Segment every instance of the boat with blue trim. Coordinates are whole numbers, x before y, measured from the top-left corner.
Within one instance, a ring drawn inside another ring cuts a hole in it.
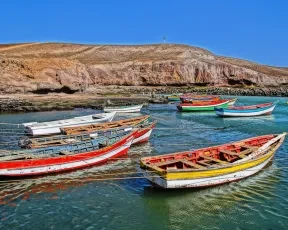
[[[215,111],[218,116],[225,117],[247,117],[254,116],[267,115],[271,114],[276,106],[277,102],[278,101],[269,103],[261,104],[246,106],[236,106],[225,108],[214,108]]]

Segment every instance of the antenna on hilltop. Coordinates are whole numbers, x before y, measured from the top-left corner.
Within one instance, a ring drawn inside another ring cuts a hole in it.
[[[163,38],[163,42],[165,45],[166,41],[166,36],[164,36]]]

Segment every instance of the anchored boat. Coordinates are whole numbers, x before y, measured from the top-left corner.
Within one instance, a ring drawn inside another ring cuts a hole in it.
[[[272,113],[277,103],[277,102],[273,103],[268,103],[255,105],[245,106],[236,106],[225,108],[215,108],[215,111],[218,116],[225,117],[248,117],[253,116],[268,115]]]
[[[154,184],[163,188],[189,188],[213,186],[239,180],[252,175],[263,169],[274,156],[276,150],[280,147],[284,140],[286,133],[282,134],[260,136],[222,145],[205,148],[196,150],[156,156],[149,157],[145,157],[140,160],[140,166],[145,177]]]
[[[69,127],[63,128],[61,129],[62,133],[67,135],[85,133],[90,133],[95,132],[101,130],[106,130],[114,128],[119,128],[123,127],[132,126],[142,125],[148,123],[149,123],[149,121],[150,115],[146,115],[144,116],[140,116],[132,118],[126,119],[110,122],[105,123],[101,124],[94,124],[81,126],[75,127]]]
[[[204,102],[206,101],[187,103],[182,103],[177,106],[177,108],[178,110],[183,112],[196,111],[213,111],[215,107],[219,108],[227,108],[229,103],[229,100],[218,100],[216,101],[210,101]]]
[[[95,165],[105,162],[110,159],[124,155],[127,153],[134,138],[136,130],[121,133],[116,136],[109,138],[103,137],[95,138],[97,139],[72,144],[65,146],[56,146],[52,147],[4,153],[0,154],[0,176],[9,177],[18,176],[27,176],[47,174],[77,169]]]
[[[140,111],[143,106],[143,104],[141,105],[133,105],[129,106],[113,107],[104,107],[104,112],[110,112],[125,113],[140,112]]]
[[[91,141],[96,138],[103,137],[107,137],[109,138],[114,137],[124,132],[124,133],[130,130],[132,130],[133,126],[124,126],[126,127],[115,128],[103,130],[99,130],[95,132],[89,133],[85,133],[66,135],[60,135],[45,137],[37,138],[33,138],[25,137],[21,138],[19,142],[19,146],[23,148],[29,148],[29,149],[49,147],[55,146],[59,146],[68,145],[85,141]],[[134,132],[134,138],[131,144],[136,144],[148,141],[152,131],[156,124],[156,121],[137,126],[137,132]]]
[[[71,127],[84,126],[82,125],[101,123],[112,121],[116,113],[117,112],[113,112],[109,113],[103,113],[85,116],[77,117],[75,117],[71,119],[59,120],[47,122],[43,122],[37,123],[39,122],[22,123],[25,127],[25,132],[30,135],[34,136],[45,135],[60,134],[61,132],[61,128],[66,127]]]

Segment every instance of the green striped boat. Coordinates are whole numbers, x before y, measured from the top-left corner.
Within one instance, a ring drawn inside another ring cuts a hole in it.
[[[230,101],[228,100],[219,100],[217,101],[197,103],[183,103],[178,105],[177,108],[178,110],[183,112],[187,112],[192,111],[190,112],[197,111],[214,111],[214,109],[215,107],[220,108],[227,108],[229,104]]]

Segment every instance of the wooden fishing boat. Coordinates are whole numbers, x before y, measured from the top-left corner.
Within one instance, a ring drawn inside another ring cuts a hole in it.
[[[125,113],[140,112],[140,111],[143,106],[143,104],[141,105],[135,105],[116,107],[104,107],[104,112],[110,112]]]
[[[22,137],[19,141],[18,145],[22,148],[29,148],[29,149],[49,147],[55,146],[59,146],[68,145],[85,141],[89,141],[94,139],[98,137],[106,137],[110,138],[119,135],[119,134],[127,131],[132,130],[133,126],[127,126],[123,127],[104,130],[99,130],[95,132],[91,133],[84,133],[69,135],[59,135],[44,137],[36,138]],[[148,141],[152,131],[156,124],[156,121],[147,123],[134,127],[138,130],[134,134],[134,138],[131,144],[136,144]]]
[[[107,122],[112,121],[116,113],[117,112],[112,112],[110,113],[104,113],[96,114],[85,116],[75,117],[70,119],[60,120],[45,122],[39,122],[22,123],[25,127],[25,132],[29,135],[36,136],[45,135],[60,134],[61,132],[61,128],[66,127],[74,127],[81,126],[89,124],[94,124]]]
[[[273,103],[268,103],[255,105],[245,106],[236,106],[225,108],[215,108],[215,111],[218,116],[225,117],[248,117],[253,116],[268,115],[272,113],[277,103],[277,102]]]
[[[208,99],[196,99],[184,98],[181,100],[183,104],[184,103],[200,103],[204,102],[208,103],[209,102],[213,102],[221,100],[220,97],[214,97],[216,98]],[[234,99],[226,99],[224,100],[229,100],[229,101],[228,105],[230,106],[234,105],[237,100],[237,98],[232,98]]]
[[[67,135],[84,133],[90,133],[95,132],[101,130],[106,130],[114,128],[118,128],[130,126],[135,127],[133,126],[145,124],[149,122],[150,115],[146,115],[144,116],[140,116],[127,119],[120,120],[101,124],[94,124],[81,126],[75,127],[71,127],[61,128],[61,133]]]
[[[144,176],[154,184],[163,188],[189,188],[213,186],[242,179],[252,175],[263,169],[273,157],[275,152],[280,146],[283,143],[286,133],[282,134],[260,136],[232,143],[190,151],[149,157],[145,157],[140,160],[140,166]]]
[[[229,100],[218,100],[216,101],[209,101],[205,102],[205,101],[200,102],[184,103],[179,104],[177,107],[178,110],[183,112],[196,111],[213,111],[215,107],[219,108],[227,108],[229,103]]]
[[[136,130],[125,132],[124,132],[114,137],[108,138],[102,137],[92,140],[84,142],[76,143],[66,146],[56,146],[48,148],[44,148],[13,152],[9,153],[2,153],[0,156],[0,177],[14,177],[38,175],[46,174],[78,169],[99,164],[105,162],[110,159],[118,157],[127,153],[134,138]]]

